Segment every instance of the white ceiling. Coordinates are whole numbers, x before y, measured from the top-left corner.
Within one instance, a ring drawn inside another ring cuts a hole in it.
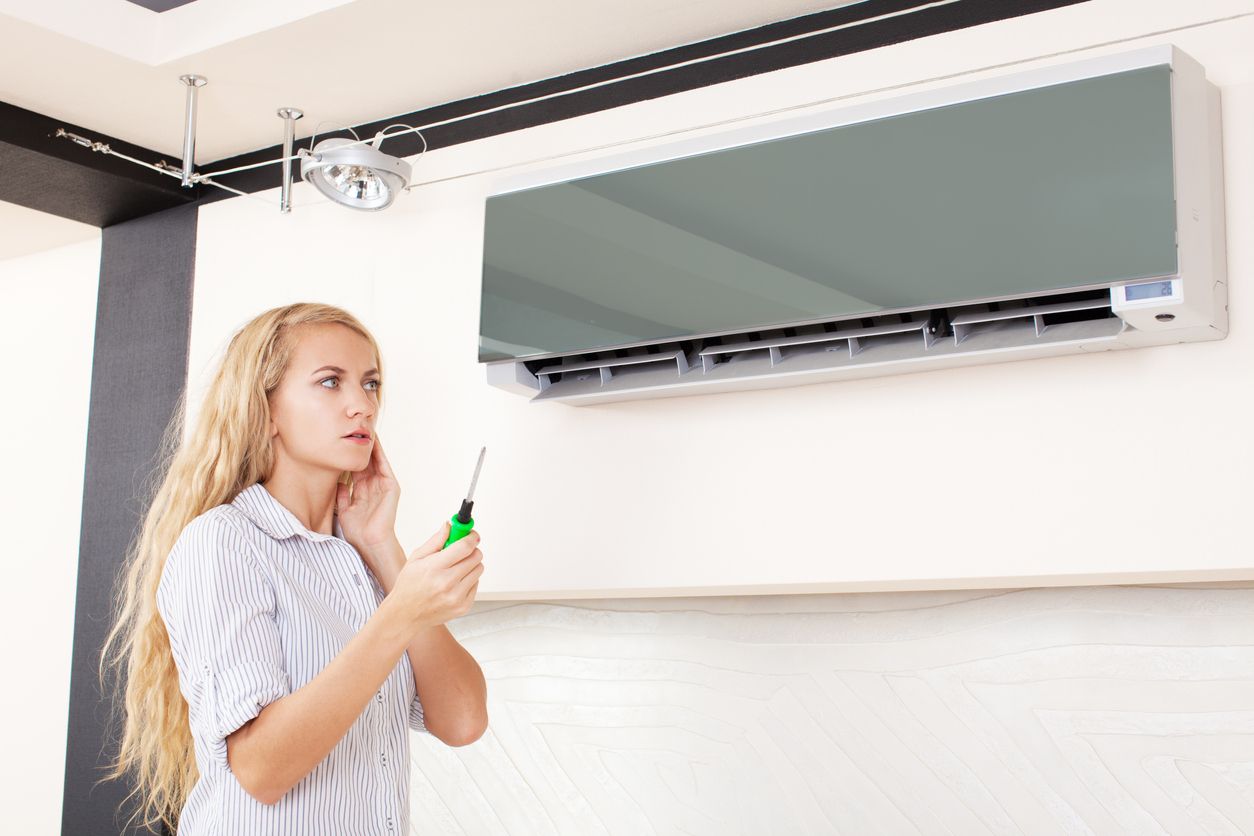
[[[201,0],[161,14],[123,0],[0,0],[0,100],[177,157],[181,156],[185,89],[177,77],[188,72],[208,77],[199,94],[196,164],[278,144],[283,136],[277,107],[298,107],[307,115],[298,124],[298,137],[310,135],[320,121],[329,120],[327,128],[370,121],[754,27],[816,11],[851,4],[851,0],[543,0],[524,2],[484,0],[437,4],[400,0]]]
[[[199,0],[163,13],[156,13],[126,0],[60,0],[44,3],[32,3],[25,0],[0,0],[1,13],[114,53],[122,57],[155,66],[190,55],[348,3],[353,0],[291,0],[259,3],[252,0]]]

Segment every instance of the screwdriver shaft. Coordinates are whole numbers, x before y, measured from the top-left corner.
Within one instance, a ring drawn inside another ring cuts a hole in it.
[[[465,498],[469,501],[472,501],[474,492],[483,462],[486,451],[486,445],[481,450],[468,491]]]

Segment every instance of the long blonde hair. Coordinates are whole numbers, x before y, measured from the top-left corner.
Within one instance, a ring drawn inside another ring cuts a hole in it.
[[[270,476],[274,461],[269,434],[270,394],[277,388],[288,366],[302,326],[337,323],[351,328],[370,342],[382,377],[382,358],[375,339],[355,317],[338,307],[315,303],[298,303],[267,310],[246,324],[231,339],[220,366],[205,395],[194,431],[185,444],[181,442],[186,415],[186,385],[163,435],[157,468],[149,475],[149,484],[161,483],[152,493],[139,533],[128,552],[113,595],[113,624],[102,649],[99,671],[102,693],[112,693],[111,730],[121,721],[123,726],[118,755],[104,781],[132,774],[133,787],[126,800],[138,795],[140,803],[128,823],[142,815],[145,828],[161,820],[172,832],[187,797],[198,778],[187,705],[181,693],[166,629],[156,606],[156,593],[166,558],[186,524],[206,511],[234,499],[241,490]],[[106,667],[117,675],[125,665],[124,701],[119,702],[119,688],[105,688]],[[344,473],[339,481],[347,483],[351,475]]]

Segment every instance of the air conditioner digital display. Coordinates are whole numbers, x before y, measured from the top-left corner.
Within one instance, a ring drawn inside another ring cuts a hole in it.
[[[685,157],[490,197],[486,203],[479,348],[480,362],[561,355],[982,299],[1155,279],[1177,273],[1172,143],[1171,68],[1165,64],[1024,90]],[[1157,288],[1155,284],[1127,288],[1129,300]]]
[[[1124,286],[1125,301],[1135,301],[1154,298],[1167,297],[1172,296],[1172,282],[1168,280],[1159,282]]]

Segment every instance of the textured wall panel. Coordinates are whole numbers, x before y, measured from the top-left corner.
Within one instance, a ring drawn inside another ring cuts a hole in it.
[[[121,779],[100,784],[107,763],[116,757],[119,729],[107,728],[109,695],[101,693],[98,671],[102,646],[110,624],[111,595],[129,545],[137,534],[146,506],[148,481],[154,478],[161,437],[186,383],[197,216],[197,207],[185,205],[103,229],[92,365],[74,623],[74,635],[61,832],[67,836],[119,834],[152,831],[121,826],[135,808],[121,803],[132,787]],[[106,679],[106,689],[123,689],[124,682]]]
[[[1231,834],[1254,833],[1254,588],[1238,585],[1057,588],[959,592],[653,599],[480,605],[449,628],[481,663],[489,684],[490,729],[469,747],[448,748],[425,734],[415,738],[412,832],[416,834],[719,834]]]

